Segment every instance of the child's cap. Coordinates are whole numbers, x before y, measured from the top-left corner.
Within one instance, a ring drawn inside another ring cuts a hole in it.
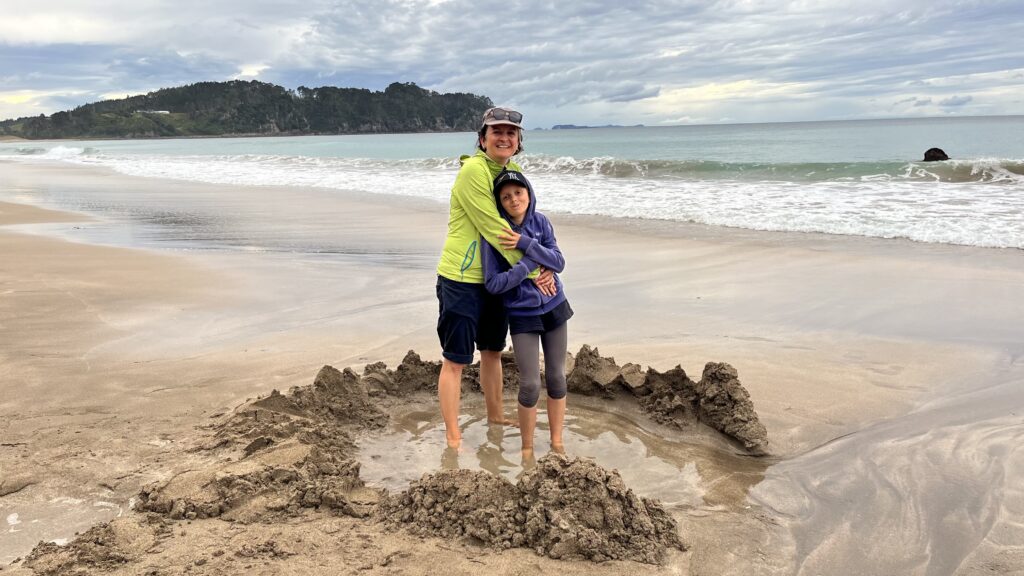
[[[514,183],[527,188],[531,188],[529,182],[523,174],[517,171],[511,170],[503,170],[494,181],[494,191],[496,195],[503,186],[510,183]]]

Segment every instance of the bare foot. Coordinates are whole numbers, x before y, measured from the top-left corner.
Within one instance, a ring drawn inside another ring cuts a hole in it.
[[[452,435],[446,433],[446,439],[448,448],[459,450],[461,447],[461,433],[453,437]]]
[[[562,443],[551,443],[551,451],[560,454],[564,455],[566,454],[564,446]]]

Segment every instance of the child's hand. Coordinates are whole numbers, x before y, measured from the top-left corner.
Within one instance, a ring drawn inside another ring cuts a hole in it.
[[[515,249],[520,239],[521,235],[510,229],[506,229],[497,236],[504,249]]]
[[[541,266],[539,276],[534,279],[534,281],[541,293],[547,296],[553,296],[557,294],[557,286],[554,279],[554,274],[552,271]]]

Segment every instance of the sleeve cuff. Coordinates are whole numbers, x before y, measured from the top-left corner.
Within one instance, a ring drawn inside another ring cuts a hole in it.
[[[521,234],[519,240],[517,241],[516,248],[523,252],[525,254],[526,252],[535,241],[533,238],[524,234]]]

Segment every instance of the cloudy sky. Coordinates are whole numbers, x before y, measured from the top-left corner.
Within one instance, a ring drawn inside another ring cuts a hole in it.
[[[381,90],[393,81],[410,82],[441,92],[473,92],[524,111],[527,127],[550,127],[553,123],[653,125],[963,115],[1024,114],[1024,1],[875,0],[835,1],[639,1],[605,0],[498,2],[475,0],[305,0],[299,3],[264,0],[0,0],[0,119],[51,113],[85,103],[200,81],[252,78],[292,88],[330,85]]]

